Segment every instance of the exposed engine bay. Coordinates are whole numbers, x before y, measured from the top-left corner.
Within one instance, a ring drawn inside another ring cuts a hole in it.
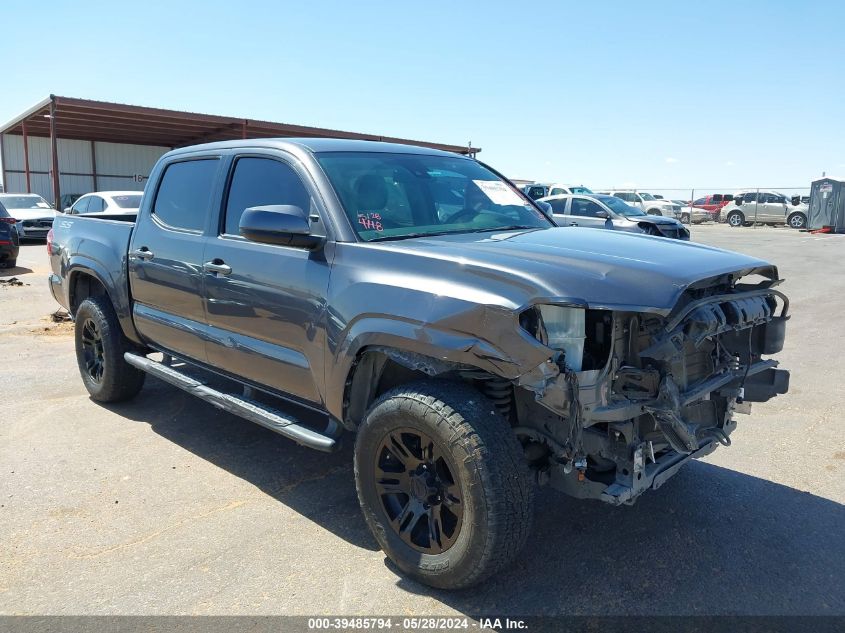
[[[707,280],[687,288],[669,314],[605,309],[575,305],[536,305],[520,313],[520,327],[555,352],[549,360],[514,381],[513,399],[496,398],[496,389],[510,388],[508,381],[497,387],[495,380],[484,389],[510,419],[540,482],[577,497],[598,498],[613,504],[631,503],[645,490],[659,487],[687,461],[708,454],[720,445],[728,446],[736,424],[733,414],[750,412],[750,402],[763,402],[788,390],[789,373],[766,357],[782,350],[789,305],[786,297],[774,288],[779,282],[775,272],[757,284],[739,283],[740,273]]]

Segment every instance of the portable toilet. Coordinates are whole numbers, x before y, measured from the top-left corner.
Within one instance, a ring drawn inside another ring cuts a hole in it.
[[[845,232],[845,182],[835,179],[826,177],[812,182],[808,213],[808,228],[812,230],[828,227],[834,232]]]

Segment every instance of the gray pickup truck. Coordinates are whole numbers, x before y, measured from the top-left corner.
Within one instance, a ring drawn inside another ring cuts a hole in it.
[[[177,149],[162,157],[152,172],[137,216],[58,216],[49,243],[52,293],[75,319],[76,355],[84,384],[94,401],[115,402],[134,397],[149,374],[315,450],[333,451],[345,435],[354,435],[354,473],[364,518],[386,554],[408,575],[438,588],[467,587],[498,571],[519,553],[530,533],[535,485],[547,484],[570,495],[621,505],[664,483],[685,463],[730,443],[735,413],[787,390],[789,374],[768,357],[782,350],[788,307],[775,266],[751,257],[686,242],[620,232],[555,226],[542,208],[489,167],[466,157],[418,147],[324,138],[224,142]],[[303,406],[317,417],[306,424]]]

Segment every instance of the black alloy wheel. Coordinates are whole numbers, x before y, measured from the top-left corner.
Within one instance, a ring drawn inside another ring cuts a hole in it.
[[[102,383],[105,364],[103,341],[100,331],[96,322],[93,319],[89,318],[83,322],[82,327],[81,339],[84,358],[84,367],[90,379],[97,383]]]
[[[449,549],[459,535],[463,519],[463,495],[455,475],[457,471],[435,441],[424,432],[416,429],[402,428],[390,432],[382,439],[375,456],[375,485],[390,526],[405,543],[421,553],[438,554]]]

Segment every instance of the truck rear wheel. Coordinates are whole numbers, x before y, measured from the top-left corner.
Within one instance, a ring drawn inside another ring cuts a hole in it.
[[[462,588],[476,584],[511,562],[522,549],[530,532],[533,515],[533,484],[521,446],[514,433],[489,400],[467,385],[441,381],[427,381],[399,387],[381,396],[370,409],[358,431],[354,455],[356,486],[365,520],[385,553],[402,571],[421,583],[440,588]]]
[[[142,388],[146,374],[128,364],[124,359],[124,353],[133,350],[133,346],[123,333],[111,303],[104,297],[89,297],[80,304],[75,315],[75,344],[78,365],[85,387],[93,399],[102,402],[117,402],[133,398]]]

